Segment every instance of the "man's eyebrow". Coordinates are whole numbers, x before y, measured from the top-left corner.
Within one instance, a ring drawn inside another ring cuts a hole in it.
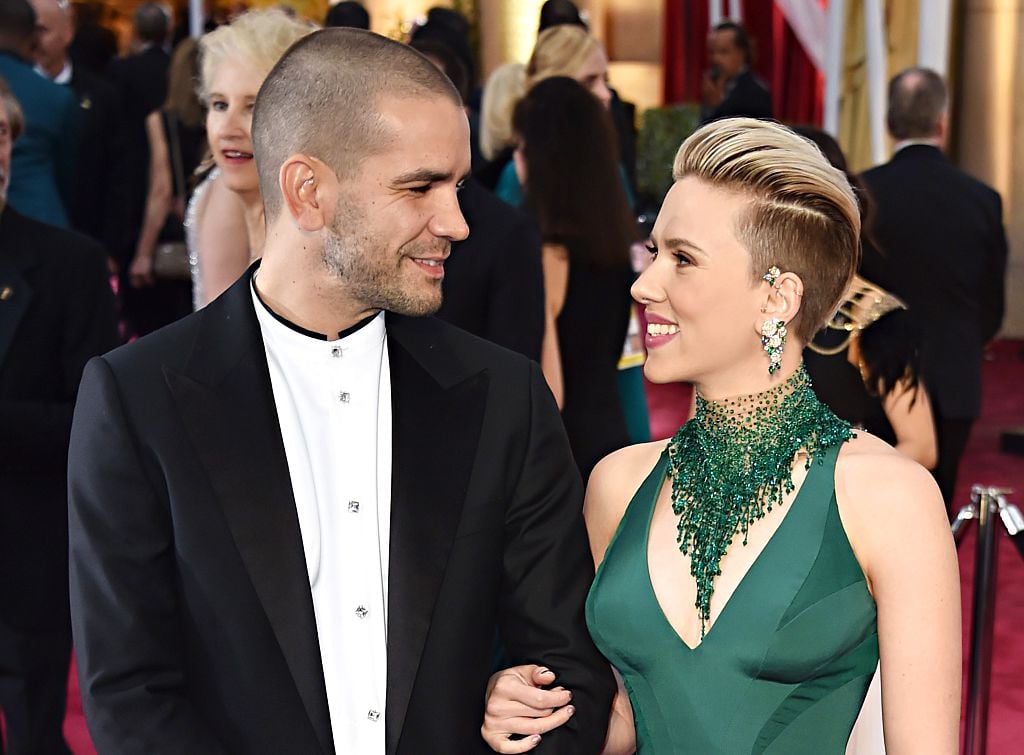
[[[439,171],[430,169],[419,169],[397,176],[392,182],[396,184],[419,183],[431,183],[449,181],[452,177],[452,172]]]

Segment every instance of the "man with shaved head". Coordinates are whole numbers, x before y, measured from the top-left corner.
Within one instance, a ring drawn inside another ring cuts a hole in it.
[[[534,662],[550,668],[546,682],[573,690],[569,724],[542,737],[537,752],[592,753],[601,749],[614,683],[584,628],[583,604],[593,571],[581,518],[581,486],[554,402],[536,364],[428,316],[439,308],[450,245],[468,234],[455,194],[469,169],[469,130],[459,95],[441,71],[408,47],[358,29],[327,29],[298,41],[269,74],[256,101],[251,131],[268,227],[261,259],[226,294],[188,318],[89,364],[74,423],[70,468],[72,608],[83,698],[91,733],[100,752],[470,753],[488,751],[479,733],[496,636],[515,663]]]

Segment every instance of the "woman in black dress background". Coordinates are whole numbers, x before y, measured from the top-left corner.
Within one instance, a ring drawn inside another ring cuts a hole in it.
[[[516,108],[512,125],[520,143],[514,157],[519,180],[525,189],[525,207],[536,214],[542,231],[547,323],[541,362],[544,374],[558,402],[577,463],[585,481],[598,460],[630,442],[618,387],[617,369],[626,336],[631,302],[629,290],[634,277],[628,251],[634,235],[631,213],[619,173],[614,130],[607,111],[590,92],[570,77],[554,77],[536,84]]]

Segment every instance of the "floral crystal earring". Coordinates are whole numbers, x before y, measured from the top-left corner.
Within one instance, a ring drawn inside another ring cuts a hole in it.
[[[782,356],[788,331],[783,320],[779,318],[768,318],[761,326],[761,338],[762,346],[769,359],[769,376],[780,370]],[[774,288],[781,272],[778,266],[772,265],[761,278]]]
[[[761,338],[762,346],[769,359],[768,371],[770,376],[780,369],[785,343],[788,332],[784,321],[779,318],[767,318],[761,326]]]

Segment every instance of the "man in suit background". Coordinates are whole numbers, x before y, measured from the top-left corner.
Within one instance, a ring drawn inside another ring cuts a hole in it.
[[[744,116],[758,118],[769,118],[773,116],[772,97],[767,87],[751,70],[753,52],[749,38],[743,26],[731,21],[723,21],[714,27],[708,36],[708,52],[711,65],[702,82],[702,121],[707,122],[722,118]]]
[[[469,169],[469,129],[460,99],[449,80],[419,53],[377,35],[355,29],[325,29],[295,44],[269,74],[256,101],[252,133],[268,227],[261,261],[209,307],[89,364],[76,411],[70,460],[72,611],[84,707],[100,753],[337,752],[470,753],[487,751],[480,732],[496,629],[514,663],[530,659],[551,668],[574,696],[569,725],[545,736],[537,752],[593,753],[602,745],[614,682],[586,632],[582,607],[594,573],[582,520],[582,490],[558,411],[536,364],[426,315],[438,309],[450,244],[468,235],[455,192]]]
[[[524,212],[502,201],[472,176],[464,181],[458,196],[460,209],[469,229],[469,238],[453,243],[451,255],[445,263],[444,296],[437,316],[480,337],[520,353],[539,362],[544,329],[544,285],[541,259],[542,243],[537,222]],[[470,95],[468,76],[456,54],[441,41],[412,41],[411,46],[421,52],[449,78],[465,103]]]
[[[12,180],[8,198],[9,204],[23,214],[45,223],[69,228],[68,210],[74,193],[74,170],[78,147],[77,108],[70,92],[38,75],[32,65],[36,34],[36,15],[28,0],[1,0],[0,5],[0,73],[21,105],[25,121],[24,133],[14,147],[11,166]]]
[[[542,241],[536,221],[525,213],[500,200],[473,178],[468,177],[459,194],[459,206],[469,228],[469,237],[453,244],[451,257],[445,263],[444,299],[437,316],[478,336],[539,361],[544,330],[544,284],[541,257]]]
[[[70,88],[78,104],[80,149],[75,174],[75,193],[69,210],[72,227],[102,243],[109,253],[115,247],[121,225],[124,197],[118,192],[125,182],[118,169],[122,165],[120,143],[121,112],[119,96],[113,85],[99,75],[71,62],[69,50],[74,34],[73,14],[69,0],[30,0],[37,15],[38,40],[35,57],[37,71],[55,83]]]
[[[866,247],[861,269],[865,277],[880,284],[905,301],[924,333],[923,376],[932,400],[938,440],[938,462],[934,474],[948,506],[952,504],[958,466],[980,406],[983,345],[995,336],[1003,318],[1007,244],[1003,225],[1001,198],[994,190],[954,166],[942,153],[948,131],[948,97],[944,81],[934,71],[912,67],[894,76],[889,86],[888,128],[896,143],[893,159],[862,174],[863,181],[874,202],[874,220],[869,232],[879,252]]]
[[[86,237],[31,220],[3,203],[8,181],[11,146],[22,128],[17,103],[0,91],[0,709],[5,717],[10,753],[69,754],[62,733],[71,645],[68,596],[66,465],[72,410],[85,361],[117,344],[113,306],[102,249]]]

